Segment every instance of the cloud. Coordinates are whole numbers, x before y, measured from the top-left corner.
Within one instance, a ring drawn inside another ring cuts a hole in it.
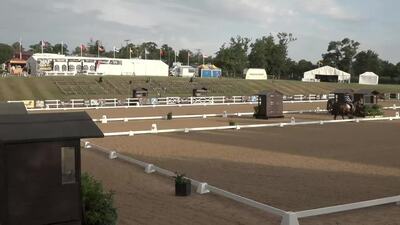
[[[284,32],[292,32],[298,39],[289,49],[290,57],[297,59],[304,58],[316,61],[326,49],[329,41],[349,37],[366,43],[366,46],[377,46],[376,50],[383,56],[387,55],[400,61],[400,53],[392,49],[380,46],[387,46],[385,37],[389,36],[394,40],[400,38],[400,32],[392,27],[400,26],[399,17],[396,10],[400,5],[397,1],[393,1],[389,4],[379,3],[372,0],[365,0],[361,6],[356,0],[289,0],[285,1],[277,0],[180,0],[110,0],[106,1],[86,0],[32,0],[23,2],[11,0],[2,0],[2,6],[3,12],[0,16],[0,21],[8,21],[13,18],[12,22],[6,22],[0,23],[1,42],[11,43],[22,37],[25,43],[35,43],[43,39],[53,42],[65,41],[72,47],[86,42],[91,38],[102,40],[108,48],[113,45],[118,46],[128,39],[135,43],[146,41],[153,41],[159,44],[167,43],[175,48],[201,49],[208,54],[215,53],[223,43],[228,41],[231,36],[241,35],[254,39],[271,33]],[[14,14],[16,8],[20,12]]]

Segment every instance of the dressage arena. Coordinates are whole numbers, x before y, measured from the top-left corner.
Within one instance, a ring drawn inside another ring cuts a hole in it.
[[[206,183],[225,191],[286,212],[295,212],[396,196],[400,196],[400,154],[399,143],[400,120],[386,121],[371,121],[275,127],[179,132],[120,136],[88,141],[95,146],[141,161],[172,172],[178,171],[195,180]],[[92,147],[83,151],[82,163],[83,169],[103,181],[106,187],[115,191],[120,224],[281,224],[282,217],[225,197],[217,193],[197,194],[194,186],[192,197],[180,198],[174,196],[173,179],[158,173],[146,174],[143,168],[119,159],[110,160],[108,155]],[[324,109],[327,103],[284,104],[284,110],[288,111],[284,119],[257,120],[249,116],[239,116],[175,119],[171,120],[159,119],[107,122],[97,122],[104,133],[151,130],[153,124],[157,124],[157,130],[169,129],[228,126],[229,121],[234,121],[237,125],[278,123],[291,123],[293,116],[296,122],[333,120],[327,113],[301,113],[291,114],[290,111]],[[331,224],[400,225],[400,208],[395,203],[363,209],[299,219],[299,224]],[[235,113],[253,112],[253,105],[227,105],[222,106],[164,107],[156,108],[104,109],[87,111],[95,119],[101,119],[105,114],[107,118],[165,116],[169,111],[175,115],[181,115]],[[385,117],[395,117],[396,110],[385,110]],[[389,107],[398,102],[382,102]]]

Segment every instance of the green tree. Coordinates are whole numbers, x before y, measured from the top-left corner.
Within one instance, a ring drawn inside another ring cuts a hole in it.
[[[0,64],[4,63],[12,58],[14,53],[14,49],[10,46],[6,44],[0,43]]]
[[[348,38],[346,38],[341,41],[334,41],[330,42],[328,46],[327,53],[323,54],[322,56],[323,60],[322,61],[323,65],[328,65],[350,73],[354,74],[353,69],[352,69],[354,57],[356,56],[360,43],[355,41]]]
[[[301,80],[301,79],[303,76],[304,72],[306,72],[314,69],[318,67],[311,62],[303,59],[298,62],[293,64],[292,65],[289,72],[290,76],[289,79]]]
[[[395,79],[399,79],[399,76],[397,68],[395,64],[388,62],[390,61],[385,61],[381,60],[380,63],[380,71],[378,74],[382,77],[386,84],[387,83],[393,83],[397,80]]]
[[[296,41],[292,34],[288,33],[279,33],[277,36],[278,42],[275,41],[275,37],[271,35],[262,37],[262,38],[256,40],[251,46],[251,51],[249,55],[250,67],[261,68],[266,69],[267,73],[275,76],[279,77],[290,71],[290,65],[294,63],[287,57],[288,55],[288,46],[291,42]]]
[[[83,174],[81,180],[82,199],[84,207],[84,212],[83,225],[115,225],[117,221],[117,211],[113,204],[113,192],[108,192],[104,190],[102,184],[94,179],[94,178],[87,174]]]
[[[28,46],[30,47],[30,51],[34,53],[41,53],[42,51],[42,41],[39,42],[39,43]],[[43,49],[43,53],[52,53],[54,52],[54,48],[50,42],[45,41],[44,44]]]
[[[182,63],[183,65],[187,65],[188,63],[188,54],[189,56],[189,64],[192,64],[190,63],[193,55],[193,52],[189,51],[191,50],[185,49],[181,49],[178,54],[177,61]]]
[[[64,55],[67,55],[69,51],[68,49],[68,45],[64,44],[63,45],[59,44],[58,44],[54,45],[54,46],[52,50],[54,51],[51,53],[60,54],[61,54],[62,51]],[[61,48],[63,49],[61,52]]]
[[[91,56],[97,56],[99,54],[101,56],[105,55],[106,51],[106,50],[101,41],[99,40],[93,41],[95,40],[90,39],[86,46],[87,50],[86,51],[86,55]],[[79,55],[80,53],[80,46],[79,48]],[[75,50],[77,50],[76,48]]]
[[[14,42],[11,46],[14,50],[15,54],[16,52],[20,52],[20,47],[22,52],[24,51],[24,50],[23,46],[20,46],[20,42]]]
[[[173,62],[174,62],[175,54],[175,50],[167,44],[163,44],[161,47],[162,55],[162,60],[170,66],[172,66]]]
[[[373,73],[379,74],[380,70],[380,62],[379,55],[373,51],[371,50],[367,50],[369,51],[362,51],[358,53],[355,57],[355,60],[353,65],[353,69],[354,75],[359,75],[365,72],[375,72]]]
[[[217,53],[215,59],[215,64],[222,69],[225,76],[230,77],[243,77],[243,70],[249,66],[248,58],[248,54],[250,39],[239,36],[235,38],[231,37],[229,45],[223,44],[220,49]]]

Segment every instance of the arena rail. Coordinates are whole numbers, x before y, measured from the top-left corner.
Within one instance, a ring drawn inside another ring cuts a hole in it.
[[[284,122],[280,123],[262,124],[239,125],[229,126],[209,127],[189,128],[167,129],[157,129],[157,125],[153,123],[151,130],[135,131],[118,132],[114,132],[104,133],[105,137],[126,136],[130,136],[150,134],[173,133],[182,132],[187,133],[195,131],[202,131],[225,130],[238,130],[246,128],[255,128],[278,127],[294,126],[311,125],[319,125],[339,123],[348,123],[352,122],[354,123],[358,123],[366,121],[387,121],[400,120],[400,116],[398,113],[395,117],[387,117],[365,118],[350,119],[340,120],[326,120],[310,121],[296,122],[294,117],[290,122],[286,123]]]
[[[186,119],[201,118],[205,119],[211,117],[228,117],[235,116],[239,117],[246,116],[253,116],[255,112],[227,113],[225,112],[221,114],[202,114],[194,115],[196,114],[188,115],[174,115],[173,114],[172,119]],[[160,116],[138,117],[132,117],[114,118],[110,118],[105,115],[103,115],[101,119],[93,119],[94,122],[108,123],[109,122],[127,122],[131,121],[150,120],[159,120],[166,119],[166,116]],[[322,110],[318,108],[314,110],[305,110],[289,111],[285,111],[282,113],[287,114],[294,114],[315,113],[325,113],[329,111],[325,110]]]
[[[288,212],[256,201],[213,186],[205,182],[201,182],[191,178],[186,178],[190,179],[192,184],[196,189],[196,193],[203,194],[212,193],[232,200],[266,212],[283,218],[282,222],[286,216],[287,218]],[[83,141],[85,149],[93,149],[97,151],[108,155],[110,159],[118,159],[144,168],[146,173],[150,174],[156,172],[160,174],[168,177],[172,177],[177,175],[171,171],[161,168],[153,164],[147,163],[119,153],[115,151],[111,151],[105,148],[91,143],[87,141]],[[288,224],[282,224],[285,225],[290,225]]]
[[[28,110],[33,111],[60,110],[79,110],[102,109],[124,108],[139,107],[161,107],[176,106],[180,107],[185,106],[197,106],[201,105],[205,106],[214,105],[243,105],[248,104],[252,105],[257,104],[258,98],[257,96],[234,96],[230,97],[222,96],[206,96],[202,97],[164,97],[143,99],[135,98],[127,98],[123,100],[115,98],[105,99],[73,99],[65,101],[59,100],[32,100],[34,106],[27,106]],[[309,103],[326,102],[330,95],[316,95],[312,94],[308,96],[299,95],[289,97],[284,95],[284,104]],[[25,101],[7,101],[10,102],[27,102]]]
[[[197,194],[203,194],[212,193],[232,200],[280,217],[281,217],[281,225],[299,225],[299,219],[330,214],[355,210],[373,207],[382,205],[395,204],[400,205],[400,195],[396,196],[372,200],[346,204],[308,210],[293,212],[284,210],[262,203],[256,201],[233,193],[213,186],[205,182],[201,182],[191,178],[188,178],[196,189]],[[110,160],[118,159],[125,162],[144,168],[145,173],[151,174],[156,172],[167,177],[172,177],[177,175],[171,171],[161,168],[153,164],[144,162],[133,158],[91,143],[87,141],[82,140],[85,149],[91,149],[107,155]]]

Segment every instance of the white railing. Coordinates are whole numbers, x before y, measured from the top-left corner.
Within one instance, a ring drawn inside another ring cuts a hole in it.
[[[157,129],[157,125],[153,124],[151,130],[136,131],[114,132],[104,133],[105,137],[126,136],[130,136],[150,134],[170,133],[174,133],[181,132],[187,133],[195,131],[204,131],[227,130],[233,130],[231,129],[238,130],[248,128],[255,128],[278,127],[294,126],[309,125],[320,125],[338,123],[347,123],[352,122],[359,123],[365,121],[387,121],[400,120],[400,116],[398,113],[395,117],[387,117],[367,118],[363,118],[340,120],[324,120],[314,121],[296,122],[294,117],[290,122],[286,123],[279,123],[261,124],[239,125],[228,126],[210,127],[189,128],[167,129],[163,129],[161,130]]]
[[[239,117],[246,116],[253,116],[255,112],[248,112],[228,113],[225,112],[221,114],[201,114],[195,115],[197,114],[187,115],[172,115],[172,119],[192,119],[201,118],[206,119],[212,117],[230,117],[235,116]],[[131,121],[150,120],[158,120],[167,119],[167,116],[160,116],[138,117],[132,117],[114,118],[110,118],[105,115],[103,115],[101,119],[93,119],[94,122],[108,123],[109,122],[127,122]],[[287,111],[283,111],[283,114],[294,114],[315,113],[326,113],[329,111],[317,108],[317,109],[313,110],[309,110]]]
[[[191,178],[186,178],[191,181],[191,185],[195,187],[198,194],[203,194],[212,193],[232,200],[277,216],[281,217],[281,225],[299,225],[299,219],[330,214],[355,210],[389,204],[395,204],[400,205],[400,195],[396,196],[360,202],[353,203],[334,206],[295,212],[287,211],[250,199],[233,193],[216,187],[211,185],[206,182],[201,182]],[[172,177],[177,175],[171,171],[161,168],[153,164],[144,162],[119,153],[115,151],[111,151],[103,147],[91,143],[87,141],[83,141],[85,149],[92,149],[108,155],[111,160],[119,159],[119,160],[133,164],[142,167],[147,174],[151,174],[156,172],[167,177]]]

